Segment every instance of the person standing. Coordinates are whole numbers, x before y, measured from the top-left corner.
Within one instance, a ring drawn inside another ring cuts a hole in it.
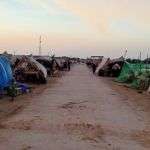
[[[93,75],[95,73],[96,69],[96,64],[94,63],[92,63],[92,67]]]
[[[67,64],[68,67],[68,71],[70,71],[70,60],[68,58],[68,64],[67,62],[68,66]]]

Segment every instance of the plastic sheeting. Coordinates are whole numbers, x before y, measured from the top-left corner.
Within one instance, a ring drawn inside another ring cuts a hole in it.
[[[106,58],[103,57],[102,61],[97,68],[95,73],[98,74],[100,70],[104,67],[109,60],[110,59]]]
[[[0,56],[0,87],[1,89],[7,87],[11,84],[13,77],[11,66],[9,60],[4,56]]]
[[[47,78],[47,72],[46,68],[37,61],[31,57],[28,59],[37,66],[39,70],[41,70],[44,76],[44,78]]]
[[[150,65],[145,64],[141,64],[137,63],[138,64],[133,64],[126,62],[125,63],[123,67],[120,75],[117,79],[116,81],[123,83],[128,83],[131,87],[141,90],[147,90],[150,84]]]

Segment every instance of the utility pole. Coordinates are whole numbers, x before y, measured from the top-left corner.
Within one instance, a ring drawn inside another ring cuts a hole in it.
[[[127,48],[124,53],[124,57],[123,55],[125,61],[128,51]]]
[[[140,73],[142,69],[142,55],[141,50],[139,54],[140,66]]]
[[[41,56],[42,52],[42,45],[41,47],[42,43],[42,37],[40,35],[39,42],[39,56]]]
[[[14,51],[14,57],[16,54],[15,49]]]

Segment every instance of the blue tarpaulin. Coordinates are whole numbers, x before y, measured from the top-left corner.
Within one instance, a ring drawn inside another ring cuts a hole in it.
[[[11,85],[11,84],[13,77],[11,66],[9,60],[8,61],[7,57],[4,56],[0,56],[0,89],[2,89]]]

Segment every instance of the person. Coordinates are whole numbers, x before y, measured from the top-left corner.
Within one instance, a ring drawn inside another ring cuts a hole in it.
[[[92,67],[93,75],[95,73],[96,69],[96,64],[94,63],[92,63]]]
[[[70,71],[70,60],[68,60],[68,71]]]
[[[117,77],[119,75],[121,68],[119,64],[117,63],[113,65],[112,70],[112,76]]]
[[[65,60],[63,63],[63,69],[65,69],[66,71],[67,67],[67,62]]]

